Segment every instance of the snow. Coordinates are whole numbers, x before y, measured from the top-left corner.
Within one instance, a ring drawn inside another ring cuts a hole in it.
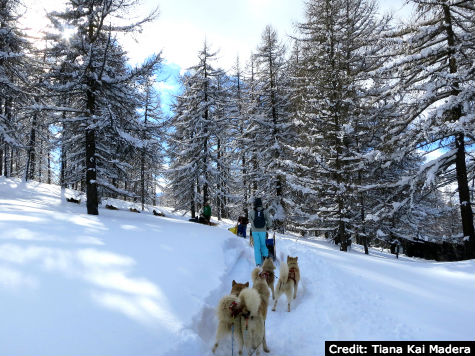
[[[125,208],[115,211],[100,208],[100,216],[87,216],[83,200],[79,205],[65,202],[64,196],[78,196],[73,190],[62,193],[58,186],[0,178],[0,311],[1,355],[210,355],[217,324],[214,310],[220,298],[230,291],[232,279],[241,282],[249,281],[254,264],[252,251],[247,240],[238,238],[226,230],[233,222],[220,222],[216,228],[187,222],[187,217],[171,214],[170,209],[160,208],[168,217],[156,217],[148,212],[132,213]],[[324,355],[324,340],[472,340],[475,334],[475,261],[445,263],[407,258],[402,255],[398,260],[386,252],[372,249],[367,257],[358,245],[346,254],[324,240],[312,240],[279,235],[276,246],[279,256],[298,256],[302,280],[290,313],[286,312],[285,295],[279,302],[276,313],[269,310],[266,326],[270,355]],[[230,355],[230,339],[220,344],[217,355]]]

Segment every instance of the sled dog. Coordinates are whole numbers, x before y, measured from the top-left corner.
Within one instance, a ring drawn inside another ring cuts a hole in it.
[[[252,272],[251,276],[252,278],[253,284],[252,288],[258,292],[261,299],[261,303],[259,311],[260,315],[266,320],[267,312],[269,301],[270,294],[268,285],[266,279],[265,275],[263,273],[262,268],[256,267]]]
[[[242,290],[249,287],[249,282],[242,284],[232,280],[232,286],[231,293],[223,297],[219,302],[216,311],[218,319],[218,326],[216,334],[216,340],[212,350],[214,354],[219,344],[219,343],[226,335],[231,334],[234,327],[234,334],[238,342],[240,353],[241,355],[243,344],[240,319],[241,309],[242,311],[241,303],[239,299],[239,295]]]
[[[245,284],[239,283],[237,283],[234,279],[232,282],[232,287],[231,292],[230,294],[235,296],[238,297],[241,291],[246,288],[249,287],[249,282],[243,283]]]
[[[240,293],[239,298],[241,305],[240,325],[241,337],[249,355],[254,355],[252,354],[260,355],[260,346],[262,345],[264,351],[269,352],[266,344],[265,335],[265,320],[262,314],[262,299],[256,288],[246,288]],[[269,292],[267,286],[265,286],[268,296]],[[241,348],[239,353],[240,355],[242,350]]]
[[[272,260],[272,258],[266,258],[263,263],[261,275],[263,275],[264,276],[268,286],[271,290],[272,294],[272,299],[275,299],[274,292],[275,275],[274,272],[275,268],[276,268]]]
[[[288,303],[288,310],[290,313],[290,308],[292,296],[294,300],[296,297],[298,286],[300,279],[300,272],[297,260],[298,260],[298,257],[293,257],[287,256],[287,263],[281,263],[280,268],[280,275],[277,284],[275,293],[276,293],[274,305],[271,311],[275,311],[278,301],[279,297],[284,293],[286,294]]]

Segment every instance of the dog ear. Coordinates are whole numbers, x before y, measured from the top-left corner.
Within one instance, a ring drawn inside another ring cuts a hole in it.
[[[249,287],[249,282],[246,282],[245,286],[248,287]]]
[[[236,282],[234,279],[232,282],[232,286],[235,286]]]

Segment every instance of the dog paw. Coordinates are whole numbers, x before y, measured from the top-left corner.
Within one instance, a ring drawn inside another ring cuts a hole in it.
[[[276,308],[271,308],[273,309],[271,310],[275,312],[276,310]]]
[[[267,348],[263,348],[264,352],[269,353],[270,351],[271,350]]]

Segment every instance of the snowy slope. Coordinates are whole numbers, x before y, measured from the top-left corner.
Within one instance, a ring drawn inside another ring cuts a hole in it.
[[[217,323],[213,310],[219,299],[230,290],[232,280],[248,281],[253,267],[253,254],[248,242],[228,232],[226,223],[214,228],[189,222],[185,218],[166,211],[168,218],[156,217],[149,213],[136,214],[123,209],[116,211],[100,209],[100,216],[88,216],[83,202],[79,205],[66,203],[59,187],[0,178],[0,336],[0,355],[210,355]],[[279,236],[277,243],[278,254],[298,256],[302,275],[301,288],[289,314],[285,309],[285,296],[281,297],[276,313],[269,310],[267,324],[267,339],[272,355],[324,355],[324,340],[469,340],[475,337],[475,261],[443,263],[394,257],[374,249],[367,257],[357,247],[351,253],[342,253],[324,241],[297,241],[289,236]],[[224,341],[217,352],[220,356],[230,354],[231,342]],[[75,194],[66,190],[66,196]]]

